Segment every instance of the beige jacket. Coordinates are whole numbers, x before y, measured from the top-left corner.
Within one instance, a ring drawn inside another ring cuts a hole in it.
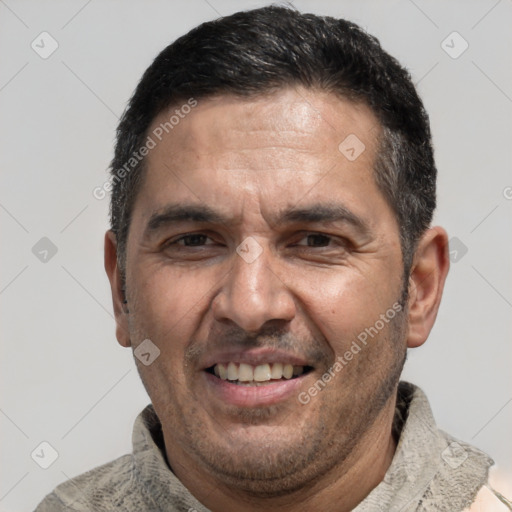
[[[436,427],[427,398],[420,389],[403,381],[399,387],[395,427],[400,437],[395,455],[383,481],[355,508],[353,512],[504,512],[512,510],[506,499],[490,489],[488,479],[489,467],[494,463],[485,453],[463,442],[456,440]],[[150,404],[136,419],[133,432],[133,452],[61,484],[39,504],[35,512],[111,512],[115,511],[138,512],[152,511],[169,512],[210,512],[194,498],[175,476],[167,464],[160,422]]]

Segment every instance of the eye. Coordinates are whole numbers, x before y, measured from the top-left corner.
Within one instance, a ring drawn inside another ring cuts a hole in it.
[[[177,262],[197,261],[206,260],[222,255],[225,251],[225,245],[220,237],[215,234],[209,235],[209,233],[201,232],[194,232],[181,234],[169,239],[159,247],[165,257]]]
[[[209,238],[207,235],[200,233],[191,233],[193,234],[188,234],[181,237],[170,243],[173,244],[187,246],[197,246],[206,245],[206,243]]]
[[[328,247],[332,240],[332,237],[322,234],[314,233],[316,234],[309,234],[305,236],[296,244],[300,246],[317,247]]]
[[[196,249],[212,248],[217,245],[218,245],[216,241],[205,233],[197,232],[195,233],[189,233],[180,235],[166,241],[161,247],[166,250],[178,251],[182,251],[189,248],[191,249],[198,248]]]

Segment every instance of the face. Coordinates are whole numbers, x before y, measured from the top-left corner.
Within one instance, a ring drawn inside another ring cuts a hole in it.
[[[148,338],[161,352],[148,367],[136,359],[140,373],[162,424],[171,466],[187,459],[220,481],[254,493],[278,493],[297,488],[318,477],[349,456],[359,440],[384,416],[392,417],[394,395],[406,349],[401,299],[403,274],[398,225],[372,174],[380,125],[369,109],[328,94],[299,88],[252,100],[224,97],[202,100],[148,153],[145,176],[134,206],[127,246],[126,285],[129,314],[123,316],[120,340],[135,347]],[[170,118],[169,112],[161,113],[148,133]]]

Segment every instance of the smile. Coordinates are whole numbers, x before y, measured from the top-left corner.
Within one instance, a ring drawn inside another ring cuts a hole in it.
[[[274,381],[290,380],[310,371],[312,367],[306,366],[293,365],[289,363],[267,363],[259,364],[255,366],[250,364],[230,362],[226,364],[216,364],[206,370],[222,380],[227,380],[234,384],[252,386],[264,385]]]

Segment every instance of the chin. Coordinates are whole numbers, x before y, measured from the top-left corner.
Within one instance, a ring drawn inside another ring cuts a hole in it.
[[[319,460],[318,453],[325,453],[323,428],[308,429],[296,423],[288,426],[254,426],[234,428],[230,431],[218,431],[216,438],[207,440],[202,435],[194,444],[194,454],[199,464],[206,468],[219,483],[253,497],[270,498],[288,495],[313,484],[344,458],[342,453],[335,451]]]

